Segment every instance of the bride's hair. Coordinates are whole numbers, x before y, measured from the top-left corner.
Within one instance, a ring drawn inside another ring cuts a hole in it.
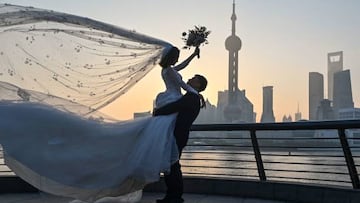
[[[166,68],[170,66],[175,64],[177,61],[179,57],[180,51],[177,47],[172,47],[168,50],[164,50],[163,56],[159,64],[161,67]]]

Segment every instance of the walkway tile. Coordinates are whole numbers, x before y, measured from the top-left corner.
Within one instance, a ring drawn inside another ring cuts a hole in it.
[[[72,199],[50,195],[45,193],[18,193],[14,194],[0,194],[0,202],[3,203],[69,203]],[[221,196],[198,194],[184,194],[185,203],[283,203],[285,202],[276,201],[244,198],[227,196]],[[157,193],[144,193],[142,200],[138,203],[155,203],[156,199],[162,198],[163,194]],[[106,201],[102,201],[102,203],[124,203],[117,200],[111,199]]]

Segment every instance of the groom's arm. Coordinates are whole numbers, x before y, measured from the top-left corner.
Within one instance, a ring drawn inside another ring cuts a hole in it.
[[[181,101],[181,99],[172,103],[170,103],[158,109],[155,109],[154,114],[152,115],[156,116],[163,115],[167,115],[179,112],[183,105]]]
[[[184,96],[180,99],[172,103],[170,103],[166,105],[165,106],[155,110],[154,112],[154,116],[163,115],[167,115],[179,112],[194,105],[193,103],[193,99],[197,99],[195,98],[191,98],[195,96],[196,97],[196,95],[187,95],[185,96]]]

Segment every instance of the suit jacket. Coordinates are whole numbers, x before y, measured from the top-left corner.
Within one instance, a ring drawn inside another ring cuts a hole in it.
[[[191,92],[187,92],[183,97],[176,101],[172,103],[166,105],[154,111],[154,116],[162,115],[166,115],[174,113],[178,113],[174,131],[174,135],[176,139],[178,147],[180,152],[186,145],[191,127],[194,121],[198,115],[200,110],[200,99],[199,95]]]

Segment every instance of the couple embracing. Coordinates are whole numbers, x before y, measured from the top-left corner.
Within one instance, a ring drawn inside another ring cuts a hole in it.
[[[203,98],[199,92],[202,92],[207,86],[207,79],[201,75],[196,75],[190,79],[185,83],[178,72],[187,66],[194,57],[199,55],[199,48],[197,47],[192,55],[191,55],[183,62],[176,66],[172,66],[178,61],[179,51],[176,47],[171,47],[169,51],[165,54],[160,64],[162,67],[162,77],[166,86],[166,91],[158,95],[156,99],[156,106],[154,110],[154,116],[177,113],[177,116],[175,124],[174,133],[179,154],[179,160],[183,149],[186,145],[189,137],[189,133],[191,125],[199,114],[200,108],[205,107],[205,103]],[[181,166],[178,159],[176,162],[171,165],[170,172],[164,174],[165,183],[167,187],[166,196],[162,199],[156,201],[159,203],[180,203],[184,201],[182,198],[183,190],[183,182],[181,168]],[[181,88],[185,90],[186,94],[182,96],[181,92]]]

